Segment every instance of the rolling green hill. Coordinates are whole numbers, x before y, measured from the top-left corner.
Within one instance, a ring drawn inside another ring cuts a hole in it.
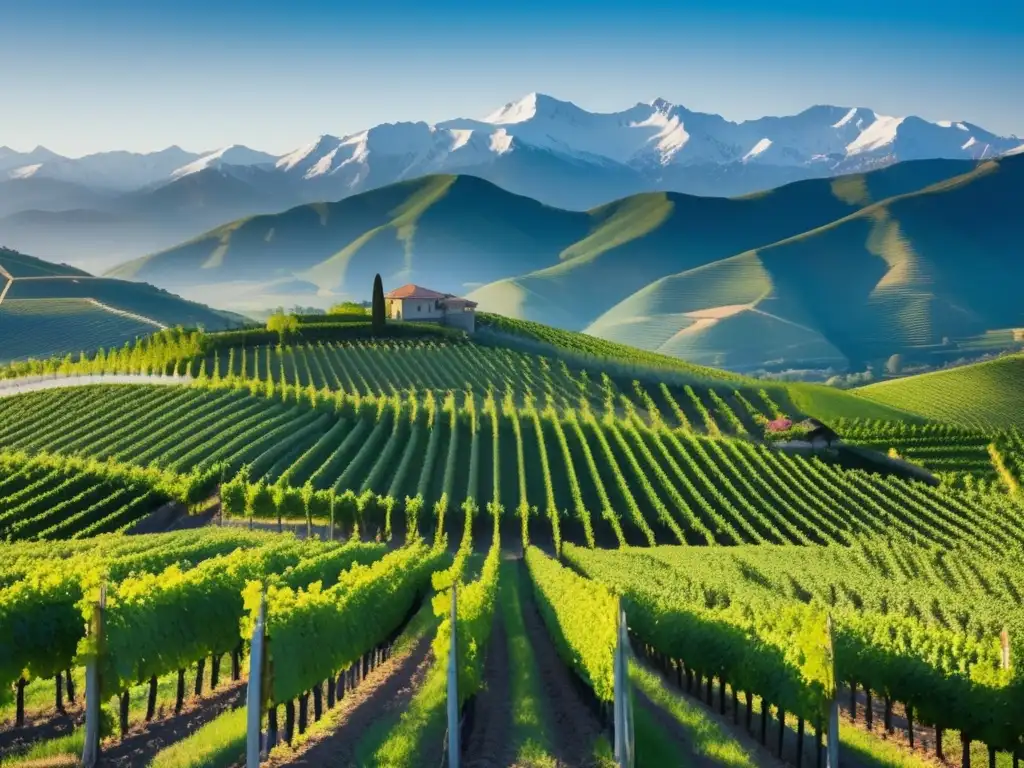
[[[865,399],[930,418],[972,427],[989,428],[1003,428],[1013,425],[1024,426],[1024,354],[1015,354],[981,363],[878,383],[855,390],[855,394]]]
[[[741,370],[792,360],[819,366],[877,364],[896,352],[932,363],[963,356],[964,349],[986,344],[994,331],[1001,331],[1012,344],[1013,329],[1024,326],[1024,307],[1018,298],[1024,267],[1019,259],[1016,202],[1024,185],[1024,156],[984,163],[967,174],[873,204],[817,229],[719,261],[689,268],[645,286],[588,326],[587,333],[698,362]]]
[[[560,251],[585,235],[588,215],[549,208],[529,198],[514,195],[473,176],[430,176],[378,189],[337,202],[304,205],[276,215],[259,216],[235,221],[178,247],[124,264],[108,273],[114,277],[145,280],[168,286],[247,281],[264,283],[293,276],[327,290],[363,297],[378,271],[390,285],[419,281],[464,294],[472,285],[549,265]]]
[[[280,285],[301,286],[305,302],[316,296],[363,298],[375,272],[389,285],[413,282],[471,297],[485,310],[590,334],[707,365],[742,371],[766,367],[860,367],[900,353],[932,363],[963,356],[966,348],[996,344],[1024,324],[1024,315],[1013,291],[1020,267],[1015,255],[1013,202],[1024,183],[1024,156],[977,165],[946,161],[907,162],[862,175],[799,182],[765,193],[730,200],[655,193],[637,195],[582,213],[557,210],[468,176],[429,176],[332,203],[302,206],[283,213],[235,221],[181,246],[118,267],[111,276],[146,280],[205,297],[241,290],[250,304],[262,289],[269,307],[282,303]]]
[[[919,189],[973,167],[962,163],[929,162],[901,164],[868,174],[825,180],[800,181],[768,192],[732,199],[654,193],[634,196],[590,211],[588,235],[559,253],[557,262],[546,268],[487,285],[471,294],[485,309],[581,331],[636,290],[640,292],[656,280],[684,270],[696,269],[836,220],[885,197]]]
[[[0,364],[32,357],[39,358],[75,353],[100,347],[117,347],[155,330],[157,326],[152,323],[114,313],[90,301],[81,299],[9,299],[0,304],[0,329],[3,333],[3,340],[0,344]]]
[[[44,358],[121,345],[161,328],[179,325],[217,330],[238,325],[244,318],[188,301],[149,284],[94,277],[83,271],[45,261],[9,250],[0,250],[0,364],[31,358]]]
[[[17,278],[63,276],[90,276],[86,272],[64,264],[55,264],[0,246],[0,276]]]
[[[687,265],[696,266],[791,236],[849,214],[866,204],[900,192],[918,189],[972,167],[959,162],[930,161],[900,165],[863,176],[799,182],[768,193],[732,200],[669,194],[641,194],[583,213],[550,208],[471,176],[430,176],[378,189],[337,202],[306,205],[275,215],[258,216],[232,222],[180,246],[121,265],[108,274],[115,277],[145,280],[173,288],[238,282],[261,284],[296,277],[323,290],[365,298],[365,288],[378,270],[389,284],[416,282],[460,294],[487,285],[479,294],[487,309],[579,330],[628,294]]]

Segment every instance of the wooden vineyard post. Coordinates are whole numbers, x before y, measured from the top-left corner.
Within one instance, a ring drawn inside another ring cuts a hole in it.
[[[457,627],[457,605],[456,584],[453,582],[451,592],[450,624],[450,641],[447,686],[448,751],[448,762],[449,768],[459,768],[460,762],[460,734],[458,688]]]
[[[830,694],[829,710],[829,724],[827,734],[827,768],[838,768],[839,762],[839,719],[838,686],[836,686],[833,626],[831,614],[827,618],[828,650],[828,658],[832,683]]]
[[[85,735],[82,759],[83,768],[94,768],[98,761],[100,752],[101,697],[102,684],[99,665],[102,652],[103,632],[103,617],[106,601],[106,585],[101,583],[99,597],[93,609],[93,616],[87,631],[93,642],[93,653],[89,656],[86,667],[86,685],[85,692],[86,706]]]
[[[1008,630],[1004,628],[1000,634],[1001,648],[1001,669],[1005,670],[1009,670],[1011,666],[1010,649],[1010,640]]]
[[[627,623],[620,601],[617,610],[617,640],[614,661],[614,748],[616,764],[621,768],[634,768],[634,738],[633,719],[629,683],[629,643]]]
[[[259,612],[251,641],[250,666],[247,694],[247,723],[246,768],[259,768],[261,754],[262,698],[265,644],[266,592],[261,597]]]

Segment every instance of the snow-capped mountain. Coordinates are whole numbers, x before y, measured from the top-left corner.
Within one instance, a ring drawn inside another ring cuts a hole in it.
[[[149,153],[134,153],[123,151],[102,152],[74,159],[61,156],[41,146],[27,153],[0,154],[0,178],[22,178],[48,179],[101,189],[128,191],[156,183],[167,183],[178,168],[199,158],[199,154],[188,152],[175,145],[160,151]]]
[[[196,173],[209,168],[220,168],[224,166],[257,166],[274,163],[278,158],[273,155],[258,151],[239,145],[231,145],[215,151],[204,154],[191,162],[176,169],[170,174],[170,179],[175,180]]]
[[[552,165],[593,166],[593,199],[567,200],[556,191],[554,200],[543,188],[532,189],[527,173],[516,172],[520,192],[573,208],[603,202],[602,177],[610,172],[620,181],[629,176],[641,188],[729,195],[744,193],[803,177],[824,176],[866,169],[904,160],[934,158],[978,160],[997,156],[1024,146],[1024,140],[996,135],[972,123],[960,121],[930,122],[917,117],[891,117],[860,107],[814,106],[796,115],[732,122],[718,115],[696,112],[660,98],[618,112],[597,114],[544,94],[533,93],[507,104],[481,119],[456,118],[434,125],[421,122],[384,123],[346,136],[325,135],[281,157],[235,144],[212,152],[190,153],[175,146],[155,153],[104,152],[76,159],[64,158],[40,146],[27,154],[0,147],[0,175],[9,179],[48,178],[92,187],[124,191],[168,183],[207,169],[234,166],[273,167],[285,180],[308,182],[309,194],[339,197],[384,184],[434,172],[507,175],[516,167],[516,153],[528,154],[532,168],[543,158]]]
[[[582,210],[640,192],[665,191],[714,196],[738,196],[801,180],[869,170],[900,161],[930,158],[975,161],[1024,150],[1024,139],[998,136],[970,122],[886,116],[864,107],[815,106],[794,115],[735,122],[660,99],[611,113],[594,113],[547,95],[531,93],[480,118],[458,118],[431,125],[425,122],[385,123],[346,135],[323,135],[280,157],[236,144],[208,152],[190,152],[175,146],[153,153],[103,152],[72,160],[40,146],[26,153],[0,146],[0,242],[60,259],[74,259],[85,251],[123,260],[171,246],[234,218],[279,211],[304,203],[334,200],[435,172],[478,176],[505,189],[559,208]]]

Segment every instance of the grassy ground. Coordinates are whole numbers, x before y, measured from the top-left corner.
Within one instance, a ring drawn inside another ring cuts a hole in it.
[[[159,752],[150,764],[151,768],[226,768],[235,764],[244,753],[246,741],[247,708],[243,706],[226,713],[208,723],[187,738]]]
[[[445,709],[447,685],[445,665],[434,662],[404,712],[396,712],[375,722],[366,732],[356,747],[358,765],[416,766],[423,745],[433,742],[441,742],[446,729]],[[426,634],[435,632],[439,622],[428,601],[417,617],[416,642]]]
[[[558,720],[543,692],[538,673],[538,666],[523,618],[525,598],[521,591],[528,588],[521,577],[522,565],[520,560],[502,562],[499,585],[498,608],[505,626],[508,650],[512,722],[511,735],[515,765],[533,768],[550,768],[558,764],[554,755],[556,736],[553,729],[557,726]],[[592,765],[606,767],[614,765],[613,752],[610,742],[603,735],[593,744]]]
[[[272,751],[270,758],[271,765],[283,765],[302,754],[308,746],[331,737],[331,733],[338,728],[339,724],[348,713],[348,708],[340,705],[332,709],[326,709],[320,721],[312,722],[304,734],[295,733],[292,746],[282,742]],[[430,601],[426,600],[394,643],[388,664],[399,664],[425,638],[432,636],[438,624],[438,619],[434,615]],[[398,715],[373,724],[367,729],[356,748],[360,756],[360,765],[367,764],[362,756],[367,753],[372,754],[372,750],[363,745],[370,743],[378,743],[384,739]]]
[[[633,688],[666,713],[675,721],[686,736],[693,753],[723,766],[750,767],[759,765],[753,750],[741,744],[734,735],[708,712],[670,689],[659,676],[636,663],[630,665],[630,678]],[[686,756],[679,755],[679,743],[659,725],[646,707],[635,701],[634,708],[637,766],[666,766],[678,763]]]
[[[25,767],[46,765],[51,768],[58,766],[76,766],[84,748],[84,732],[80,729],[65,736],[36,744],[24,754],[4,760],[0,760],[0,768],[13,768],[20,765]]]
[[[533,651],[528,640],[522,618],[519,592],[520,586],[517,561],[506,561],[501,566],[498,599],[498,608],[505,626],[509,653],[510,692],[512,705],[512,737],[517,763],[526,766],[535,766],[539,768],[553,768],[557,763],[551,754],[551,740],[545,726],[550,722],[544,716],[541,703],[542,695],[536,675],[530,672],[536,667]]]
[[[928,420],[926,416],[902,410],[893,403],[885,403],[860,397],[850,392],[822,385],[802,383],[789,383],[784,388],[790,401],[799,412],[827,423],[839,418],[858,418],[915,423],[923,423]],[[781,390],[774,387],[766,387],[769,392],[782,394]]]

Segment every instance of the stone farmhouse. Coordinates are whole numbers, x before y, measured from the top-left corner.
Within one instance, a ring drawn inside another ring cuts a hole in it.
[[[475,329],[475,311],[478,303],[452,295],[435,291],[413,284],[407,284],[385,294],[385,299],[388,305],[388,319],[410,322],[431,322],[463,330],[472,333]]]

